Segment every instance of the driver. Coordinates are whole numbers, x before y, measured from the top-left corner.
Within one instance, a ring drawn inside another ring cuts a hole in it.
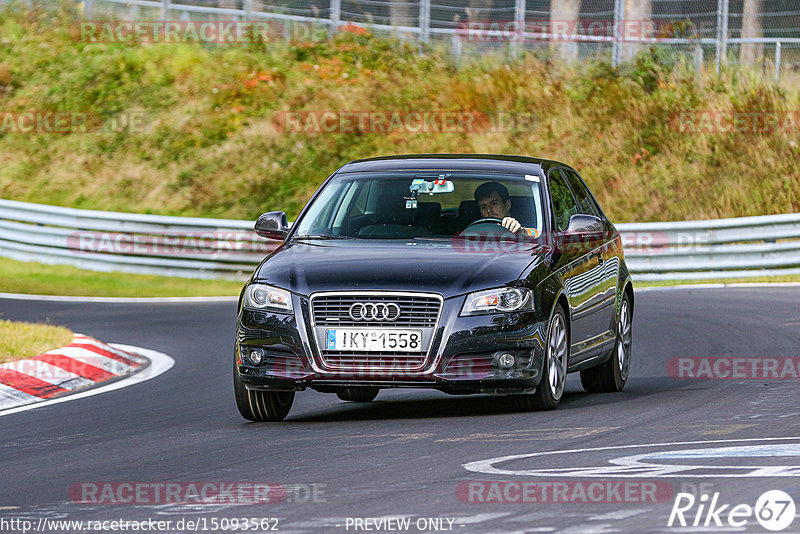
[[[503,185],[497,182],[486,182],[478,187],[474,192],[474,196],[480,210],[482,218],[496,218],[501,219],[501,225],[508,230],[515,234],[521,230],[527,235],[532,236],[536,236],[535,229],[524,228],[516,218],[510,216],[511,204],[508,189]]]

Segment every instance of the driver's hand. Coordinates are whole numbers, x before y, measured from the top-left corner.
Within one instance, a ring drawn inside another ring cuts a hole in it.
[[[501,225],[513,233],[515,233],[521,228],[521,224],[513,217],[506,217],[502,219]]]

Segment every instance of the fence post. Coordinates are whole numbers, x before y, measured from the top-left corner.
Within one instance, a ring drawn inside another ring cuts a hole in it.
[[[694,62],[696,71],[699,76],[702,72],[702,70],[704,55],[702,47],[698,41],[695,46],[694,55]]]
[[[244,5],[243,5],[245,12],[245,16],[246,20],[251,21],[253,18],[253,0],[244,0]]]
[[[457,33],[452,35],[451,48],[455,64],[457,68],[460,66],[462,57],[462,47],[461,36]]]
[[[776,82],[780,80],[781,60],[781,42],[777,40],[776,45],[775,56]]]
[[[167,20],[169,16],[170,4],[170,0],[162,0],[162,3],[160,11],[160,17],[162,21],[163,21]]]
[[[84,17],[89,18],[91,17],[92,11],[92,0],[84,0]],[[1,2],[4,3],[6,2]]]
[[[513,41],[512,40],[513,46],[512,47],[514,56],[518,57],[521,49],[524,49],[525,35],[524,37],[525,30],[526,8],[526,0],[515,0],[515,24],[518,30],[518,37],[516,36],[512,37]]]
[[[716,51],[715,68],[717,75],[720,71],[720,66],[726,63],[727,59],[728,18],[729,12],[729,0],[718,0],[717,17],[717,36]]]
[[[341,0],[330,0],[330,26],[329,37],[332,39],[337,29],[340,20],[341,6]]]
[[[419,24],[420,32],[420,42],[427,43],[429,39],[430,19],[431,0],[421,0],[420,3]]]
[[[722,44],[721,48],[722,56],[722,63],[727,65],[727,48],[728,44],[729,22],[729,0],[723,0],[723,11]]]
[[[620,57],[621,48],[620,37],[622,33],[620,30],[620,26],[624,17],[624,0],[614,0],[612,34],[612,66],[614,67],[618,66]]]

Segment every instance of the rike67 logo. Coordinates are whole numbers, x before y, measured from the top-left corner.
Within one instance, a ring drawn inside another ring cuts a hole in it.
[[[795,517],[796,507],[793,498],[785,492],[778,490],[771,490],[762,494],[757,500],[755,506],[744,504],[733,505],[720,503],[720,495],[717,491],[711,496],[704,494],[697,498],[692,493],[678,493],[672,508],[667,525],[671,527],[711,527],[746,528],[753,518],[764,528],[771,531],[783,531],[791,525]]]

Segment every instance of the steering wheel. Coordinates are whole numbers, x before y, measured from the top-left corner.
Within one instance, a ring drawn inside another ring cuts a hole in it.
[[[485,218],[481,218],[474,221],[469,224],[466,228],[467,229],[475,225],[488,223],[492,223],[502,225],[502,219],[498,218],[490,217]]]
[[[502,226],[502,219],[491,217],[477,219],[471,223],[460,233],[463,235],[470,231],[474,231],[476,226],[481,225],[490,225],[488,224],[499,226],[499,228],[491,227],[491,233],[499,232],[501,234],[507,234],[516,237],[515,233]]]

